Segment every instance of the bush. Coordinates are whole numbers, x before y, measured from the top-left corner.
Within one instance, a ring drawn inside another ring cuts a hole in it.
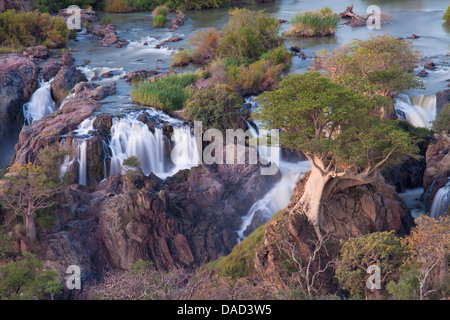
[[[447,105],[444,105],[442,110],[438,115],[435,121],[432,122],[432,128],[436,133],[440,133],[444,132],[445,133],[449,133],[450,131],[450,104],[445,104]]]
[[[209,29],[198,31],[194,33],[190,41],[190,45],[195,48],[192,52],[192,62],[196,64],[200,64],[205,65],[215,59],[217,54],[217,49],[219,45],[220,41],[220,37],[221,33],[214,28],[209,28]]]
[[[43,264],[33,255],[27,254],[22,260],[10,262],[0,267],[0,299],[15,300],[28,300],[43,299],[46,295],[50,295],[52,299],[54,295],[60,294],[62,291],[63,285],[59,282],[57,273],[53,271],[46,271]]]
[[[130,6],[129,5],[127,0],[106,0],[106,5],[105,10],[106,12],[115,13],[124,13],[132,11],[132,7]]]
[[[102,25],[107,26],[105,25],[110,25],[112,22],[112,17],[108,15],[107,16],[106,14],[101,16],[101,21]]]
[[[265,52],[282,44],[282,40],[279,34],[280,24],[266,13],[262,11],[255,12],[245,9],[236,9],[230,12],[230,18],[228,24],[223,27],[221,40],[218,49],[218,56],[222,58],[234,58],[242,62],[252,62],[258,60]]]
[[[300,12],[295,16],[294,16],[290,22],[290,27],[286,34],[290,36],[305,37],[322,36],[326,36],[333,35],[337,29],[340,23],[340,17],[336,14],[332,12],[330,8],[326,7],[320,10]]]
[[[154,9],[152,13],[152,16],[155,17],[163,15],[163,16],[167,16],[168,12],[169,14],[169,10],[164,4],[163,6],[159,6]]]
[[[167,22],[167,16],[163,15],[159,15],[157,16],[152,18],[152,22],[154,27],[159,28],[163,28]]]
[[[450,25],[450,6],[448,6],[446,11],[443,16],[443,21],[444,19],[445,23]]]
[[[15,48],[20,47],[27,47],[41,45],[51,47],[64,46],[68,39],[68,30],[64,21],[61,17],[53,17],[46,13],[41,14],[37,11],[27,12],[17,12],[9,10],[0,14],[0,42],[2,46]]]
[[[227,68],[227,83],[243,96],[254,94],[275,89],[281,79],[282,74],[288,70],[289,71],[291,54],[287,51],[285,47],[281,47],[273,50],[262,56],[262,59],[248,65],[239,65],[241,66],[232,65]]]
[[[147,80],[134,83],[131,93],[133,100],[140,104],[157,108],[169,111],[179,110],[183,108],[185,102],[192,94],[191,90],[185,87],[191,84],[197,79],[197,75],[193,73],[183,73],[185,74],[165,76],[152,82]]]
[[[192,56],[191,58],[192,52],[189,50],[182,50],[180,51],[172,57],[172,62],[171,66],[174,67],[178,67],[187,66],[192,60]]]
[[[236,128],[236,121],[240,116],[239,111],[243,103],[242,98],[237,95],[232,89],[224,85],[218,85],[214,87],[200,90],[194,93],[194,94],[189,101],[184,111],[184,114],[189,120],[202,121],[204,129],[213,128],[223,130]]]
[[[91,8],[97,10],[104,8],[104,0],[31,0],[32,5],[33,9],[37,9],[42,12],[52,13],[56,13],[60,10],[68,7],[71,5],[76,5],[83,9],[87,9]]]

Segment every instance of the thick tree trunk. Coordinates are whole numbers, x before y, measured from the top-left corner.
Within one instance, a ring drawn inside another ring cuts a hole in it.
[[[26,218],[26,235],[33,243],[36,239],[36,228],[34,220],[34,214],[33,214],[28,215],[27,213]]]
[[[324,173],[313,166],[311,173],[305,186],[305,190],[301,198],[292,211],[294,212],[299,210],[308,217],[309,222],[311,223],[315,230],[317,237],[321,239],[321,229],[323,217],[322,213],[323,209],[322,202],[338,192],[348,188],[367,184],[373,182],[375,179],[361,175],[346,174],[337,175],[330,172]]]
[[[322,176],[319,170],[318,170],[313,167],[311,174],[305,186],[305,190],[299,202],[296,206],[300,207],[302,212],[308,217],[308,219],[313,226],[315,230],[318,237],[320,238],[320,230],[322,214],[322,200],[323,192],[325,188],[327,178]]]

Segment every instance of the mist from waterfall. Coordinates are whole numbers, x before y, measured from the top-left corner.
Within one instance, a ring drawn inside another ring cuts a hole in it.
[[[55,110],[55,103],[52,98],[51,93],[51,89],[50,87],[52,79],[46,82],[41,81],[38,88],[32,95],[29,102],[25,103],[23,107],[23,111],[25,120],[27,125],[31,125],[34,121],[38,121],[43,117],[54,112]]]
[[[436,96],[429,96],[423,95],[415,96],[411,97],[405,94],[401,94],[396,98],[395,105],[395,109],[398,116],[402,119],[406,120],[414,126],[416,127],[431,128],[431,121],[434,121],[436,118]]]

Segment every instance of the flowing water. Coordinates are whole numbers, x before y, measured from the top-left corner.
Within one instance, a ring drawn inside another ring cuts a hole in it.
[[[415,96],[411,97],[405,94],[400,94],[396,99],[395,104],[395,108],[398,116],[402,119],[406,120],[416,127],[430,128],[433,125],[430,123],[436,119],[436,95],[428,96],[423,95]]]
[[[52,98],[50,86],[53,79],[46,82],[41,81],[38,88],[31,97],[30,101],[23,105],[23,109],[25,121],[27,125],[31,124],[34,121],[38,121],[43,117],[52,113],[55,111],[55,103]]]
[[[440,189],[437,193],[433,201],[433,203],[430,212],[430,217],[437,219],[442,216],[443,216],[448,213],[450,206],[450,182],[448,182],[446,186]]]

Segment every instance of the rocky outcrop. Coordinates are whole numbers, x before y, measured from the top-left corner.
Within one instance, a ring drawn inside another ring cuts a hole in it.
[[[178,11],[176,16],[173,20],[172,18],[172,26],[170,27],[170,31],[172,32],[174,31],[185,24],[185,22],[188,18],[183,12],[179,11]]]
[[[89,23],[95,22],[100,20],[98,16],[95,11],[92,10],[82,9],[80,11],[80,21],[81,27],[87,22],[91,22]],[[66,8],[64,9],[63,9],[58,12],[58,16],[60,16],[65,20],[63,21],[67,22],[68,18],[73,15],[73,12],[72,12]]]
[[[23,104],[27,102],[38,85],[38,77],[39,69],[35,62],[30,59],[14,54],[0,56],[0,167],[5,167],[9,162],[17,137],[24,122],[23,109]]]
[[[55,61],[49,61],[45,63],[42,68],[42,73],[43,79],[44,81],[48,81],[52,78],[56,76],[59,71],[62,67],[62,63]]]
[[[119,38],[115,30],[117,26],[115,25],[110,24],[105,26],[101,25],[96,25],[93,27],[88,29],[88,32],[97,36],[101,38],[101,42],[103,46],[108,47],[119,42]],[[120,47],[127,44],[126,40],[122,40],[120,41],[121,45]]]
[[[387,185],[381,177],[371,185],[350,188],[334,195],[323,202],[324,212],[323,228],[328,234],[326,244],[326,249],[322,248],[319,258],[312,262],[311,269],[312,274],[325,267],[327,262],[337,257],[340,247],[340,241],[374,232],[395,230],[396,234],[403,235],[408,233],[413,221],[404,203],[391,186]],[[317,239],[314,229],[303,214],[288,214],[287,211],[301,198],[308,177],[308,173],[304,178],[299,180],[295,189],[292,201],[287,210],[277,219],[269,223],[265,228],[264,245],[256,254],[254,262],[256,270],[263,280],[272,283],[277,283],[280,288],[284,288],[287,283],[282,279],[286,279],[292,275],[286,267],[286,253],[291,251],[282,251],[295,248],[294,252],[297,259],[307,263],[316,248]],[[333,270],[330,268],[320,275],[322,283],[329,288],[321,287],[326,291],[332,287]]]
[[[444,105],[450,103],[450,89],[447,89],[436,93],[436,111],[438,115],[442,110]]]
[[[76,84],[80,82],[86,82],[88,81],[85,75],[74,66],[62,66],[51,83],[52,96],[57,104],[61,103],[67,95],[69,91],[73,89]]]
[[[101,104],[98,100],[98,98],[106,97],[108,93],[112,93],[115,89],[114,84],[108,87],[91,84],[85,87],[80,83],[70,99],[66,100],[62,107],[51,114],[46,116],[39,121],[34,122],[29,126],[23,127],[19,136],[19,140],[15,148],[16,152],[13,159],[15,163],[25,164],[29,162],[34,162],[39,151],[46,146],[60,146],[64,139],[68,148],[72,145],[73,137],[70,133],[77,129],[81,122],[91,116],[94,112],[99,111]]]

